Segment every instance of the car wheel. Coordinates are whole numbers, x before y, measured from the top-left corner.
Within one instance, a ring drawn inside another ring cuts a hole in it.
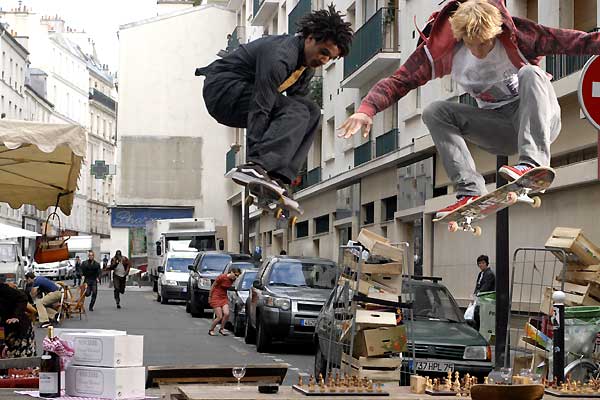
[[[243,336],[244,332],[244,327],[241,322],[238,313],[235,313],[234,318],[233,330],[234,336],[239,337]]]
[[[256,332],[252,326],[251,325],[250,321],[247,321],[245,328],[245,331],[244,340],[246,344],[254,344],[256,341]]]
[[[257,352],[263,353],[268,351],[271,343],[271,338],[266,331],[263,323],[257,318],[258,322],[256,338],[256,346]]]
[[[317,348],[314,361],[314,376],[319,377],[320,373],[323,376],[327,376],[326,372],[328,371],[326,369],[327,365],[327,361],[323,355],[320,348],[320,346],[317,342]]]
[[[200,309],[196,303],[192,292],[190,296],[190,312],[192,316],[192,317],[197,318],[202,317],[203,311],[203,309]]]
[[[191,311],[190,301],[189,286],[188,288],[188,293],[186,297],[186,313],[190,313]]]
[[[159,297],[161,297],[161,304],[168,304],[168,300],[169,302],[168,298],[165,297],[163,293],[163,295]]]

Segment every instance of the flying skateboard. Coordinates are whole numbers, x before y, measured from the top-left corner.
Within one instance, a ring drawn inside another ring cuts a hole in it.
[[[480,236],[482,232],[481,226],[474,226],[473,223],[494,214],[499,211],[516,203],[525,203],[529,204],[534,208],[538,208],[542,205],[540,197],[536,196],[531,197],[530,194],[537,193],[542,193],[550,186],[553,181],[555,176],[555,172],[552,168],[546,167],[536,167],[527,172],[516,180],[505,185],[485,195],[478,198],[472,202],[462,206],[444,217],[433,219],[433,222],[448,222],[448,228],[451,233],[460,230],[467,232],[471,232],[476,236]]]

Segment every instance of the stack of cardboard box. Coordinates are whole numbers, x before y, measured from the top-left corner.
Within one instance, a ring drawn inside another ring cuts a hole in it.
[[[60,337],[73,343],[74,347],[74,356],[66,371],[66,394],[71,396],[105,398],[116,399],[141,398],[145,397],[145,369],[143,365],[143,336],[133,335],[128,335],[123,332],[111,331],[96,331],[90,332],[62,332]]]
[[[350,367],[353,375],[379,381],[398,381],[400,377],[401,361],[400,353],[406,350],[407,339],[405,326],[401,325],[397,310],[402,287],[402,276],[404,257],[404,251],[391,245],[387,239],[364,229],[358,235],[358,240],[364,249],[368,250],[370,259],[376,258],[384,262],[376,264],[367,262],[361,263],[356,255],[347,250],[344,254],[344,264],[347,273],[340,276],[340,285],[347,281],[355,293],[361,296],[359,301],[355,300],[355,309],[354,322],[356,327],[352,354],[342,354],[342,367]],[[360,274],[357,273],[360,265]]]
[[[565,255],[567,267],[564,276],[564,291],[566,296],[565,305],[570,306],[596,306],[600,305],[600,248],[584,236],[582,229],[572,228],[556,227],[545,245],[549,249],[564,249],[564,253],[558,250],[552,253],[563,263]],[[547,287],[544,292],[544,296],[541,306],[541,312],[549,315],[552,304],[552,294],[553,288]],[[560,288],[563,277],[562,271],[558,271],[554,285],[555,289]]]

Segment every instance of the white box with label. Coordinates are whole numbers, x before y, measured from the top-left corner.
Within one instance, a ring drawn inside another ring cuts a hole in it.
[[[63,334],[63,339],[73,342],[74,348],[74,356],[72,360],[73,365],[95,366],[102,367],[126,367],[143,366],[143,336],[139,335],[121,335],[107,334],[95,332],[82,333]]]
[[[68,366],[66,373],[66,394],[70,396],[114,399],[145,398],[145,367],[102,368],[98,367],[82,366]]]

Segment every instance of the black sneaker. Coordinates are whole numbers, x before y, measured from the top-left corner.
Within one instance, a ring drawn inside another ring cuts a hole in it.
[[[259,165],[254,163],[246,163],[230,170],[225,176],[230,178],[239,185],[246,186],[251,182],[262,181],[269,185],[277,192],[282,193],[287,190],[278,183],[278,182],[270,177],[266,170]]]
[[[94,311],[93,307],[89,307],[89,311]]]
[[[121,309],[121,308],[120,304],[118,304],[116,305],[117,309]]]

